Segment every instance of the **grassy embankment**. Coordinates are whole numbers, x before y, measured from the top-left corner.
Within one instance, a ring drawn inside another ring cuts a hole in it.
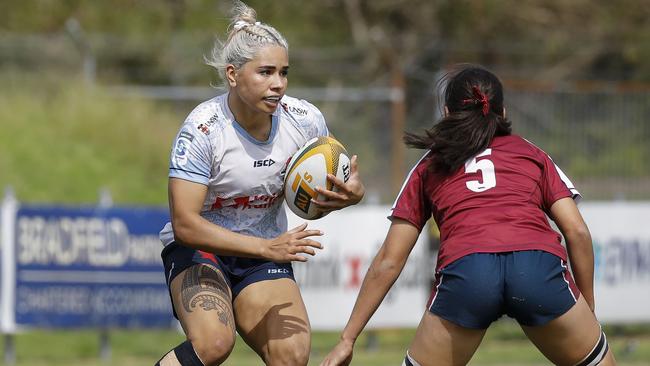
[[[90,87],[76,81],[2,75],[0,79],[3,86],[0,90],[0,148],[0,190],[9,185],[13,187],[19,200],[31,202],[84,203],[92,204],[97,202],[99,189],[106,188],[110,191],[116,203],[166,204],[166,181],[169,153],[173,137],[184,117],[172,110],[142,99],[127,99],[111,96],[99,87]]]

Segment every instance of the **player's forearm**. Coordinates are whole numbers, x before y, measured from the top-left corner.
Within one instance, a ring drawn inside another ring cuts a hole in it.
[[[582,228],[565,234],[567,242],[567,249],[574,278],[580,291],[591,308],[594,309],[594,294],[593,290],[594,270],[594,256],[591,237],[587,228]]]
[[[377,309],[399,275],[406,261],[400,262],[384,258],[381,250],[373,261],[364,279],[356,302],[349,320],[341,336],[342,339],[354,342],[364,328],[371,317]]]
[[[265,239],[254,237],[233,232],[210,222],[198,215],[190,217],[178,218],[173,221],[175,239],[188,247],[221,255],[261,258],[262,244]]]

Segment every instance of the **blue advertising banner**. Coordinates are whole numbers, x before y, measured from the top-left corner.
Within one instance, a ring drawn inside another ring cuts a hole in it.
[[[157,234],[169,219],[168,210],[163,208],[129,207],[114,207],[104,208],[92,207],[30,206],[22,205],[17,210],[15,224],[15,325],[20,326],[47,327],[169,327],[174,323],[160,256],[162,247]]]

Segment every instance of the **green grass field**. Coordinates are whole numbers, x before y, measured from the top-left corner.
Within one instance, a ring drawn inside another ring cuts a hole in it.
[[[100,348],[99,333],[95,331],[31,331],[20,334],[15,337],[17,360],[16,366],[91,366],[116,365],[129,366],[152,365],[166,351],[183,340],[182,334],[172,330],[160,331],[114,331],[110,333],[111,359],[105,362],[99,358]],[[515,323],[502,319],[491,327],[470,365],[550,365],[529,342]],[[392,329],[377,331],[373,340],[368,339],[369,333],[365,332],[357,343],[353,365],[393,366],[401,364],[404,353],[414,333],[414,329]],[[650,365],[650,326],[636,326],[614,327],[606,327],[610,344],[620,365]],[[317,365],[337,340],[339,334],[331,332],[316,332],[313,337],[312,355],[310,365]],[[263,365],[255,353],[248,348],[242,340],[238,339],[235,349],[225,365],[238,366],[252,366]]]

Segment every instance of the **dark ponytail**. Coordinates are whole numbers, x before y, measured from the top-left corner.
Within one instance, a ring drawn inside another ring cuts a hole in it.
[[[411,147],[421,149],[429,149],[432,153],[431,165],[434,171],[446,175],[454,172],[458,169],[470,158],[486,149],[495,136],[511,135],[511,123],[505,118],[503,110],[503,91],[502,84],[494,74],[480,66],[470,65],[460,65],[448,74],[439,82],[444,84],[444,101],[448,111],[436,124],[421,135],[406,132],[404,142]]]

